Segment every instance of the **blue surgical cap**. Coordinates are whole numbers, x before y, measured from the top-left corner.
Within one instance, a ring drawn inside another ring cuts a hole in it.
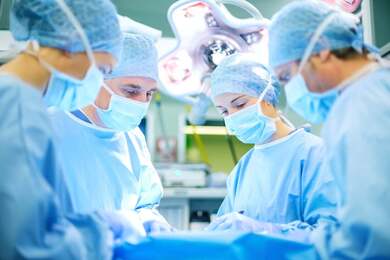
[[[158,71],[157,64],[158,60],[157,51],[153,40],[147,36],[139,34],[129,33],[124,33],[124,36],[122,56],[118,66],[109,74],[105,75],[105,79],[109,79],[121,77],[144,77],[152,79],[158,82]]]
[[[43,46],[56,48],[71,52],[84,52],[85,48],[77,31],[61,8],[55,0],[14,0],[10,14],[10,29],[15,39],[21,41],[36,40]],[[110,0],[63,0],[68,6],[75,16],[84,30],[93,51],[110,53],[119,61],[122,44],[122,40],[116,10]]]
[[[332,13],[337,12],[337,14],[326,28],[321,35],[314,48],[311,54],[315,54],[325,49],[333,50],[352,47],[360,53],[363,47],[368,47],[363,44],[362,28],[357,22],[358,20],[350,14],[344,12],[336,9],[330,5],[321,1],[313,1],[307,0],[305,1],[298,1],[288,4],[279,11],[272,17],[269,29],[269,63],[273,68],[294,61],[300,60],[303,56],[304,52],[316,30],[324,19]]]
[[[275,77],[266,66],[263,65],[249,54],[234,54],[224,59],[213,72],[211,75],[211,95],[212,99],[222,94],[229,93],[235,93],[244,94],[255,97],[259,97],[266,87],[270,79],[273,87],[266,94],[263,100],[275,105],[278,103],[278,99],[280,92],[280,85]]]

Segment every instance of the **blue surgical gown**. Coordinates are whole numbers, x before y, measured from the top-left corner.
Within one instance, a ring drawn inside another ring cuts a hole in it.
[[[54,109],[49,110],[55,132],[55,143],[59,149],[60,160],[66,173],[64,178],[68,184],[72,203],[76,212],[89,212],[97,209],[108,210],[139,210],[148,209],[155,210],[159,203],[162,196],[162,186],[158,175],[152,163],[143,133],[137,128],[128,132],[118,132],[98,127],[84,121],[74,114]]]
[[[348,86],[336,101],[331,110],[322,133],[326,146],[322,171],[327,172],[332,172],[336,178],[336,182],[344,194],[339,212],[340,225],[317,230],[312,235],[318,249],[323,258],[340,259],[390,259],[390,253],[390,69],[380,68],[363,76]]]
[[[51,125],[40,93],[34,88],[14,76],[6,75],[0,75],[0,216],[0,259],[109,259],[111,254],[110,244],[112,240],[112,236],[106,224],[96,215],[74,215],[67,218],[63,217],[62,208],[72,208],[67,195],[66,187],[56,158],[56,154],[53,143]],[[65,205],[58,204],[58,194]]]
[[[255,146],[242,157],[231,173],[227,181],[227,195],[218,212],[219,216],[227,213],[243,211],[245,215],[259,221],[277,224],[286,224],[284,228],[297,228],[308,231],[322,223],[336,223],[335,215],[339,197],[339,193],[332,175],[318,172],[322,160],[323,146],[321,139],[307,132],[303,129],[299,129],[289,135],[267,144]]]

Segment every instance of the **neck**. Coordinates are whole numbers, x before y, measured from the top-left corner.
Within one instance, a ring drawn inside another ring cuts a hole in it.
[[[278,119],[275,123],[276,129],[276,131],[272,137],[272,141],[285,137],[291,133],[293,130],[294,132],[294,128],[293,128],[289,126],[279,117],[279,121]]]
[[[14,75],[18,77],[38,90],[43,91],[46,87],[48,83],[51,74],[47,69],[40,64],[36,57],[25,53],[21,53],[15,58],[1,67],[0,66],[0,71]]]
[[[340,77],[339,80],[339,84],[346,80],[350,78],[357,72],[362,69],[366,66],[374,62],[376,62],[375,61],[368,58],[364,56],[365,57],[360,57],[349,60],[346,60],[342,62],[341,66],[339,66],[339,73]]]
[[[97,113],[96,108],[96,107],[92,105],[89,105],[80,110],[87,116],[90,121],[94,124],[101,127],[106,128],[106,127],[101,121]]]

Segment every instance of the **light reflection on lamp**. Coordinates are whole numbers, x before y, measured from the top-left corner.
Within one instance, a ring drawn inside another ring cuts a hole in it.
[[[231,55],[237,52],[251,52],[259,57],[259,62],[268,63],[268,54],[267,47],[268,33],[266,28],[268,23],[267,19],[263,18],[260,12],[248,2],[240,0],[182,0],[174,3],[168,10],[168,18],[177,40],[177,45],[175,49],[161,58],[159,64],[159,71],[162,91],[172,96],[192,104],[196,102],[196,97],[205,91],[202,82],[205,76],[210,74],[218,65],[224,57]],[[240,19],[232,16],[223,3],[231,4],[247,11],[253,18]]]

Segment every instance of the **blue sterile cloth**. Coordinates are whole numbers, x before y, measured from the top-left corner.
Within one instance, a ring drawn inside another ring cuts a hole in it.
[[[173,234],[161,234],[150,236],[137,245],[127,243],[117,246],[114,251],[114,259],[141,259],[145,260],[152,259],[211,259],[215,260],[220,259],[226,260],[233,259],[237,260],[240,259],[319,259],[314,247],[309,243],[297,242],[279,237],[253,233],[233,232],[202,232],[192,233],[182,232]]]

